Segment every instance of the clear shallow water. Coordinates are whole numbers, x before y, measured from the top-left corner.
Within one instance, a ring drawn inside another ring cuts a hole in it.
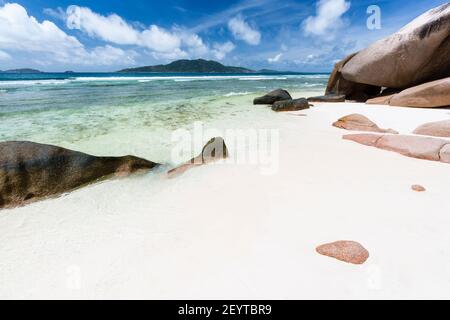
[[[253,98],[266,92],[281,87],[295,93],[296,97],[323,93],[329,75],[321,74],[289,75],[249,75],[147,74],[29,74],[22,75],[0,74],[0,141],[15,140],[28,140],[43,143],[49,143],[99,155],[114,155],[133,154],[164,162],[169,159],[171,142],[169,137],[172,131],[183,127],[187,128],[197,121],[216,126],[232,123],[239,124],[241,128],[256,127],[263,125],[261,119],[269,119],[272,114],[267,108],[251,106]]]

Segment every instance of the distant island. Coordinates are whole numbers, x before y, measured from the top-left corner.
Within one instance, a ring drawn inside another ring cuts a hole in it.
[[[0,73],[17,74],[23,74],[27,73],[29,74],[34,73],[32,74],[38,73],[42,73],[44,72],[34,69],[25,68],[23,69],[15,69],[3,71],[0,70]]]
[[[143,66],[144,67],[128,68],[114,72],[121,73],[198,73],[213,74],[217,73],[226,74],[281,74],[286,75],[305,74],[300,72],[284,71],[280,71],[268,69],[254,70],[242,67],[230,66],[226,66],[216,61],[200,59],[190,60],[184,59],[186,60],[177,60],[165,65]],[[48,72],[46,72],[30,68],[21,68],[19,69],[14,69],[3,71],[0,70],[0,74],[43,74]],[[71,70],[70,70],[62,72],[56,72],[54,73],[71,74],[77,73]]]
[[[241,67],[226,66],[218,62],[214,61],[210,61],[202,59],[198,59],[196,60],[180,60],[172,62],[166,65],[145,66],[143,67],[123,69],[117,72],[124,73],[255,73],[256,71]]]

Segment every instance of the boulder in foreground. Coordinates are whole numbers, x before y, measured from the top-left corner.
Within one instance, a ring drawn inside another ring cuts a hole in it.
[[[345,102],[346,98],[346,95],[342,94],[326,94],[328,95],[321,96],[311,97],[307,99],[310,102],[329,103],[332,103]]]
[[[279,112],[286,111],[295,111],[309,109],[310,106],[307,100],[303,98],[299,98],[301,99],[288,100],[280,101],[274,103],[271,110]]]
[[[363,115],[359,114],[352,114],[347,116],[340,118],[337,122],[333,123],[333,126],[343,129],[355,131],[363,131],[383,133],[388,133],[397,134],[399,133],[391,129],[383,129],[379,128],[376,124],[369,119]]]
[[[357,264],[359,265],[365,263],[369,257],[369,253],[362,245],[357,242],[353,241],[338,241],[336,242],[322,245],[316,248],[317,252],[322,255],[334,258],[341,261],[353,264]]]
[[[211,163],[228,157],[228,151],[224,140],[220,137],[215,137],[210,140],[203,148],[201,154],[182,165],[169,171],[168,173],[168,177],[171,178],[175,177],[181,174],[194,167],[203,165]]]
[[[446,163],[450,163],[450,141],[436,138],[419,136],[397,135],[357,134],[343,136],[343,139],[378,148],[399,153],[406,156],[425,160],[438,161]]]
[[[149,170],[155,167],[156,163],[132,156],[118,157],[97,157],[55,146],[28,142],[1,142],[0,147],[0,208],[7,208],[19,206],[48,197],[62,194],[111,175],[121,176],[130,174],[139,170]]]
[[[281,89],[277,89],[261,97],[255,98],[254,100],[254,104],[257,105],[271,105],[278,101],[288,100],[292,100],[292,98],[290,94],[285,90]]]
[[[415,129],[413,133],[415,134],[432,136],[439,137],[445,137],[450,138],[450,120],[442,120],[444,121],[433,122],[422,125]]]
[[[349,59],[342,68],[341,72],[343,77],[349,81],[383,87],[403,89],[450,76],[450,61],[449,57],[450,51],[450,3],[446,3],[425,13],[394,34],[384,39],[378,41]]]
[[[450,106],[450,77],[426,83],[404,90],[397,94],[393,95],[389,102],[390,106],[413,107],[430,108]],[[448,54],[450,55],[450,50]],[[446,59],[450,60],[450,58]]]

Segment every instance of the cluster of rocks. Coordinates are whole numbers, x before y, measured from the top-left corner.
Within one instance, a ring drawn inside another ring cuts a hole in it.
[[[362,51],[352,54],[336,64],[328,82],[325,94],[371,104],[381,104],[408,107],[439,107],[450,106],[450,3],[446,3],[425,13],[396,33],[384,39],[378,41]]]
[[[283,89],[277,89],[263,96],[254,99],[254,105],[271,105],[273,111],[279,112],[290,111],[296,111],[308,109],[311,107],[307,99],[303,98],[293,99],[289,93],[289,92]]]

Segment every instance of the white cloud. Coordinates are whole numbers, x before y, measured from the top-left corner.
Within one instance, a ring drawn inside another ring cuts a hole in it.
[[[220,60],[224,59],[227,54],[231,52],[235,49],[235,45],[231,42],[229,41],[222,44],[216,43],[215,43],[213,47],[212,53],[216,59]]]
[[[60,7],[59,7],[55,9],[50,8],[46,8],[43,10],[44,14],[48,15],[59,20],[65,21],[66,19],[66,12]]]
[[[7,53],[5,52],[0,50],[0,60],[7,60],[11,59],[11,56]]]
[[[205,44],[200,36],[185,29],[176,26],[168,30],[156,25],[144,26],[132,26],[119,16],[115,14],[104,16],[94,12],[88,8],[71,5],[66,9],[66,23],[68,28],[79,30],[94,38],[119,45],[133,45],[142,48],[148,49],[151,56],[157,60],[171,60],[185,58],[193,58],[215,56],[223,60],[224,56],[233,50],[234,46],[231,42],[220,45],[214,45],[212,49],[206,44]]]
[[[237,16],[233,18],[228,22],[228,27],[232,33],[236,40],[242,40],[251,45],[258,45],[261,40],[261,35],[259,31],[253,28],[244,20],[242,16]]]
[[[66,22],[68,28],[79,30],[89,35],[90,37],[100,39],[104,41],[120,45],[133,45],[151,50],[151,52],[160,57],[179,56],[184,51],[182,47],[192,53],[204,53],[207,49],[200,37],[180,28],[174,28],[170,31],[156,25],[151,25],[143,30],[138,29],[128,23],[122,18],[115,14],[104,16],[94,12],[89,8],[72,5],[67,8],[67,15]]]
[[[68,28],[80,30],[88,34],[89,36],[98,38],[110,42],[123,45],[135,44],[139,42],[139,33],[119,16],[115,14],[112,14],[106,17],[93,12],[89,8],[72,5],[67,8],[66,13],[66,23]]]
[[[270,63],[274,63],[279,62],[281,58],[283,55],[284,54],[280,53],[278,54],[274,57],[272,58],[268,58],[268,62]]]
[[[350,9],[351,3],[344,0],[319,0],[316,4],[316,16],[309,16],[304,22],[303,27],[306,35],[319,36],[323,37],[324,39],[333,40],[336,31],[343,26],[342,16]]]
[[[102,64],[102,65],[126,62],[131,63],[135,54],[133,51],[127,51],[109,46],[95,48],[90,52],[74,37],[68,35],[53,23],[47,20],[40,22],[33,17],[29,16],[25,8],[18,4],[14,3],[6,3],[0,10],[0,46],[3,52],[9,55],[13,52],[25,53],[27,54],[34,53],[33,60],[71,64],[94,65]]]
[[[148,48],[158,52],[170,52],[179,48],[181,44],[181,40],[178,36],[167,31],[153,24],[150,28],[144,31],[140,35],[140,43],[135,43],[138,45],[142,45]]]

